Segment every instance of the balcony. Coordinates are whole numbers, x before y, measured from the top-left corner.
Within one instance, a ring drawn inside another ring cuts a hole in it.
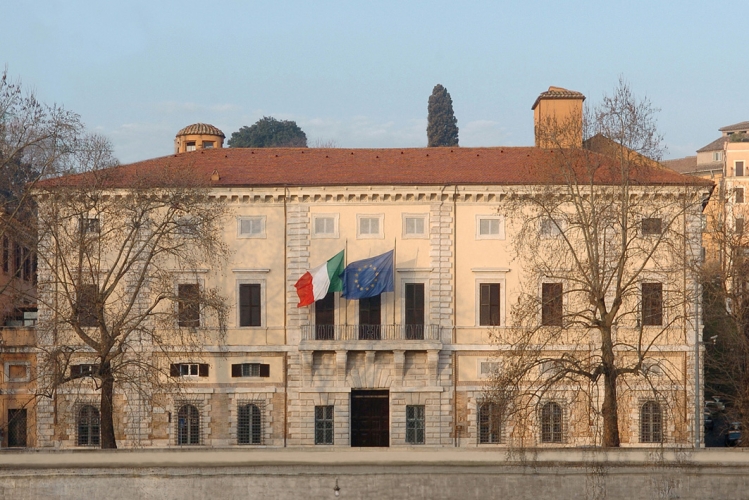
[[[409,325],[392,324],[388,325],[302,325],[301,330],[301,337],[300,350],[428,350],[441,349],[441,329],[439,325]]]

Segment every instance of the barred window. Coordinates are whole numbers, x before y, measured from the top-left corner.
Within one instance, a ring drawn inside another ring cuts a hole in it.
[[[325,406],[315,406],[315,445],[333,444],[334,417],[333,413],[334,405],[327,405]]]
[[[100,415],[98,409],[91,405],[84,405],[78,410],[77,419],[77,428],[78,432],[77,441],[78,446],[100,446]]]
[[[478,416],[479,434],[479,443],[484,444],[496,444],[501,442],[501,414],[499,405],[495,403],[484,403],[479,406]]]
[[[185,404],[180,407],[178,411],[177,430],[177,445],[196,445],[200,444],[200,417],[198,409],[193,404]]]
[[[237,434],[238,444],[262,444],[262,411],[258,404],[251,403],[249,404],[242,404],[238,406],[238,421]]]
[[[561,406],[555,402],[548,402],[543,405],[541,413],[541,422],[542,430],[541,441],[545,443],[561,443],[563,436],[563,416]]]
[[[231,364],[231,377],[269,377],[270,365],[257,363],[243,363],[239,364]]]
[[[640,441],[643,443],[658,443],[662,442],[662,425],[663,419],[662,410],[660,404],[654,401],[648,401],[642,405],[640,412]]]
[[[406,442],[410,444],[425,444],[425,405],[406,405]]]

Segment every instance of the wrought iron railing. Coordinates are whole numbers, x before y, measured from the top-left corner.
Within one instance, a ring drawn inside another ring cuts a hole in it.
[[[303,340],[337,340],[341,341],[356,340],[431,340],[436,341],[440,340],[440,325],[397,325],[305,325],[301,326]]]

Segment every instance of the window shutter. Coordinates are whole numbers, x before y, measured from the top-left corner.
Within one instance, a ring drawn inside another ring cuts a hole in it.
[[[240,364],[232,364],[231,367],[231,376],[234,377],[241,377],[242,375],[242,365]]]
[[[170,367],[170,376],[173,377],[177,377],[180,375],[179,366],[178,364],[171,364]]]
[[[199,376],[202,377],[208,377],[209,371],[209,365],[207,364],[199,364]]]
[[[244,284],[239,286],[240,296],[240,326],[250,326],[251,322],[250,305],[251,307],[250,300],[251,291],[250,285]]]
[[[260,377],[269,377],[270,375],[270,365],[268,364],[260,364]]]

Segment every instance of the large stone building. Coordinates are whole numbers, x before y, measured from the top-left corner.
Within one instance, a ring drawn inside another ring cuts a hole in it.
[[[178,391],[151,399],[126,391],[117,392],[115,423],[120,446],[236,445],[295,446],[494,446],[508,444],[513,422],[497,419],[482,406],[488,380],[500,365],[501,346],[492,341],[492,332],[512,333],[511,311],[524,284],[523,260],[511,251],[518,236],[500,209],[509,197],[563,181],[554,172],[553,152],[539,147],[372,149],[223,149],[217,139],[215,146],[116,167],[106,187],[109,196],[126,195],[141,174],[167,168],[206,182],[213,197],[224,201],[231,215],[222,230],[222,240],[232,251],[227,263],[206,262],[188,273],[175,270],[174,285],[181,301],[196,287],[218,288],[232,305],[225,339],[198,350],[171,352],[170,375],[182,382]],[[664,293],[675,295],[694,288],[694,277],[683,269],[655,267],[647,285],[659,285],[657,302],[650,298],[648,314],[620,327],[620,339],[635,331],[666,331],[652,340],[652,348],[670,367],[666,400],[658,400],[645,388],[619,404],[623,445],[659,442],[682,446],[693,446],[694,428],[701,425],[692,408],[700,406],[695,376],[694,310],[682,305],[684,315],[669,312]],[[320,265],[343,250],[346,264],[394,251],[393,290],[362,300],[346,300],[336,291],[309,306],[300,307],[295,284],[305,272]],[[37,441],[40,448],[98,445],[99,410],[94,386],[68,390],[62,387],[38,404]],[[542,402],[525,432],[527,445],[594,445],[600,442],[598,409],[581,405],[568,390]],[[634,193],[653,204],[708,195],[709,185],[656,166],[633,172]],[[678,223],[685,228],[683,253],[700,247],[700,204],[689,202]],[[545,99],[554,100],[549,109],[579,109],[583,96],[552,87],[533,105],[537,114],[546,108]],[[87,180],[74,176],[41,184],[40,189],[58,189]],[[81,377],[93,369],[83,356],[68,368]],[[108,221],[87,219],[78,230],[102,232]],[[40,347],[49,353],[60,336],[40,335]],[[41,300],[40,323],[51,321],[51,313]],[[40,263],[40,283],[44,283],[50,265]],[[223,137],[215,128],[201,125],[200,131]],[[195,326],[204,326],[199,311],[193,311]],[[40,213],[44,218],[45,198],[39,197]]]

